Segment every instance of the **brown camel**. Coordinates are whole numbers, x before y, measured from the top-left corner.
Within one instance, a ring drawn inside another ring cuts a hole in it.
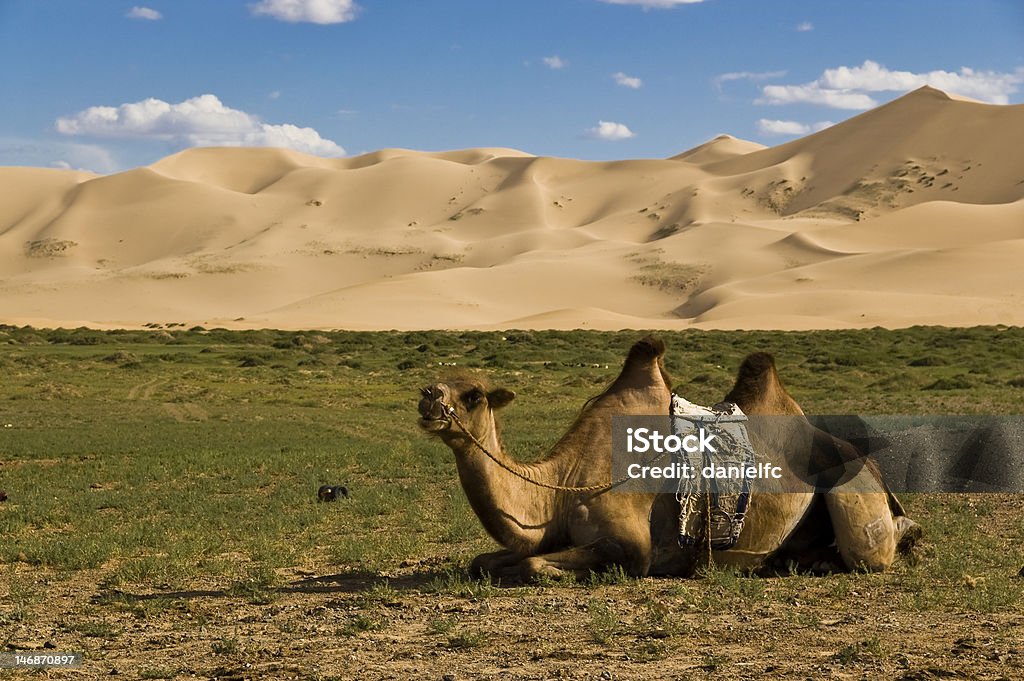
[[[480,380],[461,378],[425,387],[419,404],[420,426],[454,450],[459,478],[471,505],[488,532],[504,549],[475,558],[470,572],[500,580],[529,580],[573,574],[581,577],[619,565],[629,575],[691,575],[708,560],[708,549],[678,546],[679,503],[672,493],[615,491],[611,488],[612,416],[669,414],[671,382],[663,367],[664,343],[649,336],[632,346],[620,375],[606,391],[589,401],[568,431],[541,461],[523,464],[505,454],[495,413],[514,399],[515,393],[504,388],[488,389]],[[713,563],[748,570],[809,567],[824,561],[850,569],[884,570],[894,561],[897,551],[912,544],[921,531],[884,485],[876,467],[869,465],[825,493],[787,469],[781,481],[766,481],[752,494],[742,533],[732,549],[713,552]],[[773,427],[771,419],[751,419],[748,428],[757,455],[783,461],[786,450],[811,443],[821,457],[848,456],[853,447],[814,428],[781,384],[771,355],[756,353],[745,360],[727,400],[737,403],[747,415],[792,415]]]

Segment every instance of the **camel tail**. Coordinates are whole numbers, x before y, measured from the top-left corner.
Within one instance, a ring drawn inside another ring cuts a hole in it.
[[[894,517],[906,516],[906,512],[902,504],[892,491],[886,485],[886,491],[890,509]]]

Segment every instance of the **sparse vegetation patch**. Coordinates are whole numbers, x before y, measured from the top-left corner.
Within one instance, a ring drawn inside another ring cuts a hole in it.
[[[57,646],[86,653],[82,677],[219,678],[488,677],[514,669],[531,678],[588,677],[655,679],[713,676],[731,681],[755,676],[864,678],[1015,677],[1023,664],[1021,501],[1012,495],[904,495],[900,499],[926,532],[918,554],[883,574],[789,575],[764,579],[719,569],[693,580],[631,578],[619,569],[566,583],[510,586],[469,578],[469,558],[495,548],[463,495],[450,453],[417,432],[418,388],[449,371],[482,371],[492,383],[518,391],[502,435],[509,451],[522,460],[539,459],[578,414],[580,406],[616,376],[625,352],[643,331],[359,332],[230,331],[155,324],[143,330],[38,329],[0,324],[0,491],[0,632],[6,646]],[[740,360],[752,350],[772,350],[790,391],[814,414],[1020,414],[1024,329],[999,327],[956,329],[918,327],[817,332],[666,332],[666,368],[680,393],[695,403],[714,404],[730,389]],[[322,485],[346,485],[349,497],[321,504],[316,493]]]

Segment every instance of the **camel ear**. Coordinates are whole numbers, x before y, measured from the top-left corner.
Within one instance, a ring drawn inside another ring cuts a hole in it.
[[[516,396],[516,392],[503,388],[498,388],[487,394],[488,402],[492,409],[499,409],[506,406],[513,401]]]

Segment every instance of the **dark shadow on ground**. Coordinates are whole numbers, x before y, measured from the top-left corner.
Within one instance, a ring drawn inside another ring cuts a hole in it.
[[[469,579],[465,571],[440,570],[430,570],[394,577],[366,571],[356,571],[305,578],[293,581],[283,586],[258,590],[274,594],[305,593],[313,594],[334,593],[360,593],[378,586],[386,586],[397,591],[418,590],[433,582],[449,578]],[[242,588],[165,591],[138,594],[116,589],[104,589],[93,595],[90,602],[97,604],[120,602],[143,602],[161,599],[182,600],[228,598],[246,598],[244,583]]]

